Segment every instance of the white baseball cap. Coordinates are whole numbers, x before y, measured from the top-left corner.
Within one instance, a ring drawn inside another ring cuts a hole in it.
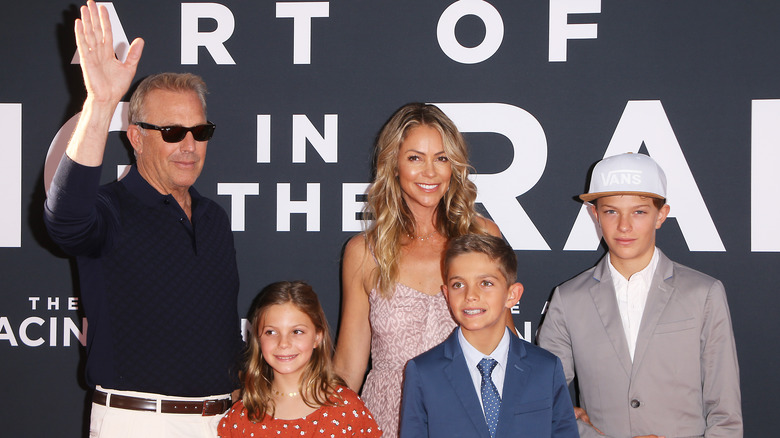
[[[655,161],[647,155],[636,153],[626,153],[601,159],[593,169],[588,193],[583,194],[578,197],[586,203],[601,197],[619,195],[634,195],[665,199],[667,184],[665,174]]]

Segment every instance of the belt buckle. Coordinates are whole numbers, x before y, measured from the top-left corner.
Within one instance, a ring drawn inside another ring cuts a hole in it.
[[[218,402],[220,406],[224,406],[223,401],[224,400],[205,400],[202,405],[202,410],[201,414],[202,416],[213,415],[218,415],[217,413],[213,414],[208,413],[208,408],[212,406],[214,406],[216,409]]]

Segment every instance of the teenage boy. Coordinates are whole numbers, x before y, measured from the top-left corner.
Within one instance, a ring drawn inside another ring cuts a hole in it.
[[[579,196],[589,206],[601,229],[609,253],[594,267],[555,289],[538,337],[539,345],[561,357],[568,383],[577,377],[580,406],[585,410],[578,413],[580,432],[583,437],[602,436],[600,432],[615,438],[643,436],[656,437],[743,437],[738,365],[730,317],[723,285],[718,280],[671,261],[655,245],[655,234],[667,217],[670,207],[666,203],[666,178],[661,168],[647,155],[629,153],[606,158],[594,166],[589,192]]]
[[[441,287],[458,327],[444,342],[408,362],[405,372],[400,437],[480,437],[484,438],[507,437],[578,437],[576,422],[560,361],[553,355],[510,334],[505,325],[505,312],[519,301],[524,287],[516,281],[517,262],[514,252],[501,238],[491,236],[465,235],[452,240],[445,251],[443,269],[446,284]]]

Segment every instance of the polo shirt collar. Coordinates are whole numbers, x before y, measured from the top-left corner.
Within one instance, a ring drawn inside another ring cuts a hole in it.
[[[122,184],[126,187],[129,192],[140,200],[145,204],[151,207],[155,207],[166,202],[176,202],[175,198],[170,194],[162,194],[149,184],[140,174],[138,170],[137,165],[133,164],[125,177],[121,179]],[[189,187],[189,193],[192,199],[193,211],[193,216],[195,211],[200,203],[198,202],[202,197],[194,187]]]

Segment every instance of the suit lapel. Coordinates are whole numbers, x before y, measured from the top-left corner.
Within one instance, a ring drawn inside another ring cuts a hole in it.
[[[613,283],[609,269],[607,257],[605,255],[597,265],[594,271],[594,278],[597,282],[589,291],[595,306],[599,314],[608,337],[612,344],[618,358],[627,376],[631,376],[632,362],[618,306]]]
[[[451,361],[444,368],[444,373],[470,419],[482,438],[490,438],[489,433],[479,398],[480,396],[476,393],[458,338],[458,330],[456,330],[445,340],[444,347],[444,356]]]
[[[515,412],[512,411],[512,407],[518,407],[521,403],[522,395],[522,390],[528,387],[528,380],[531,370],[531,364],[525,358],[527,354],[523,343],[519,338],[510,335],[510,346],[509,350],[502,394],[502,400],[496,434],[497,437],[506,436],[512,436],[517,434],[517,430],[512,430]]]
[[[657,324],[673,293],[674,287],[666,283],[666,280],[673,276],[673,264],[659,249],[659,260],[648,294],[637,338],[632,376],[638,369]]]

